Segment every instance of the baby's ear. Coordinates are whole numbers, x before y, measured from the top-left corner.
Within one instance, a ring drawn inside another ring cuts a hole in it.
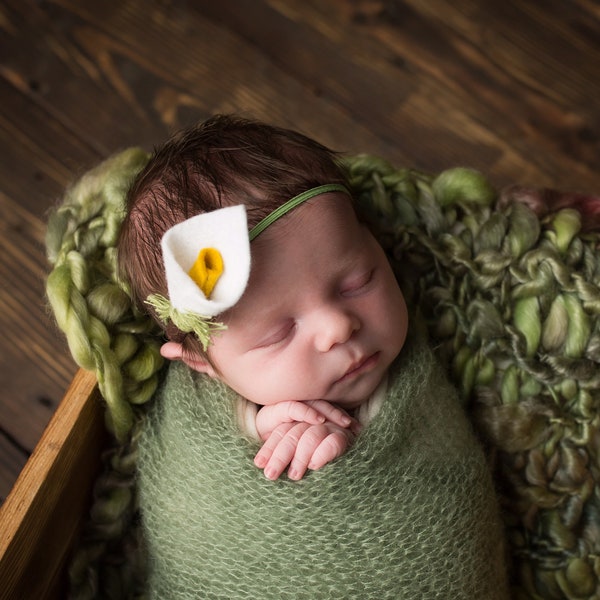
[[[163,357],[169,360],[180,360],[194,370],[208,375],[211,377],[217,377],[215,370],[206,358],[197,356],[184,355],[183,347],[182,344],[174,342],[167,342],[162,345],[160,352]]]

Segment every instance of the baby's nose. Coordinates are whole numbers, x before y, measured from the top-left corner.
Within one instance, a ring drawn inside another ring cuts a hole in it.
[[[326,352],[336,345],[346,343],[360,327],[360,322],[356,316],[348,312],[332,309],[321,311],[316,325],[315,346],[319,352]]]

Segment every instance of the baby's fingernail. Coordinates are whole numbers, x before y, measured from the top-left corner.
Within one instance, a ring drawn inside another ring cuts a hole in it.
[[[264,474],[267,479],[273,480],[277,478],[277,474],[275,469],[272,467],[268,467],[264,470]]]
[[[266,463],[266,459],[265,458],[261,456],[258,456],[254,458],[254,463],[258,468],[262,468],[264,467]]]
[[[290,468],[288,471],[288,477],[293,480],[296,480],[300,478],[300,474],[298,470],[293,468]]]
[[[349,425],[352,423],[352,419],[348,416],[342,416],[342,423],[345,425]]]

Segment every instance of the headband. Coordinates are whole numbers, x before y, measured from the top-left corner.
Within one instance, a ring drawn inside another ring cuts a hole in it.
[[[206,352],[213,332],[225,329],[225,325],[212,321],[214,317],[235,305],[244,293],[250,274],[250,242],[276,221],[295,208],[315,196],[330,192],[340,192],[350,195],[348,189],[340,184],[325,184],[305,191],[282,204],[248,231],[245,205],[236,205],[197,215],[177,224],[166,231],[161,241],[161,246],[169,298],[156,294],[151,294],[146,301],[165,324],[171,322],[183,332],[195,332]]]
[[[342,192],[349,195],[348,189],[344,186],[340,184],[325,184],[305,191],[295,196],[273,211],[252,228],[249,233],[249,238],[251,242],[268,227],[284,215],[296,207],[308,200],[318,195],[335,191]]]

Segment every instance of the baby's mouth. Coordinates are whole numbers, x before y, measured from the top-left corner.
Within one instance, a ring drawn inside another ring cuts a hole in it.
[[[371,355],[360,359],[352,364],[343,376],[338,379],[335,383],[338,383],[349,380],[362,374],[372,369],[377,363],[381,352],[376,352]]]

